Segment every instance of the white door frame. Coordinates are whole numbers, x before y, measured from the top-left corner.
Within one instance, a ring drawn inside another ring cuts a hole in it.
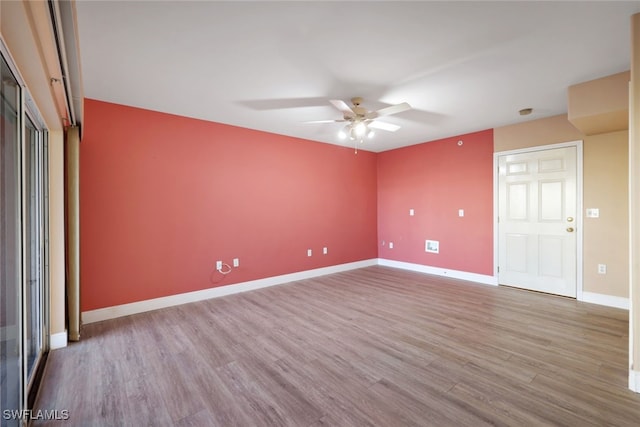
[[[493,159],[493,195],[494,205],[493,209],[494,217],[494,275],[496,284],[498,284],[498,269],[499,253],[498,248],[499,240],[498,233],[499,229],[498,216],[499,209],[498,200],[498,191],[499,177],[498,158],[505,155],[529,153],[560,148],[572,147],[576,147],[577,163],[576,202],[577,206],[576,225],[577,230],[576,241],[576,298],[579,302],[583,300],[583,140],[577,140],[569,142],[538,146],[498,152],[494,152]]]

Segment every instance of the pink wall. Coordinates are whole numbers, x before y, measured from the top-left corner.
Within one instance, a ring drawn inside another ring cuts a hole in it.
[[[380,258],[487,275],[493,275],[493,130],[478,132],[385,152],[378,154],[378,246]],[[440,254],[434,254],[425,252],[425,239],[440,241]],[[464,217],[458,217],[458,209],[464,209]],[[408,215],[410,208],[415,210],[415,216]],[[393,242],[395,248],[389,249],[389,242]],[[461,139],[464,145],[457,145]]]
[[[81,145],[81,307],[83,311],[327,266],[377,257],[376,236],[376,154],[362,151],[355,155],[352,149],[86,99],[84,136]],[[234,257],[240,258],[240,267],[225,277],[215,271],[215,260],[223,260],[230,264]],[[322,246],[328,246],[329,254],[322,255]],[[307,248],[313,249],[313,257],[307,257]]]

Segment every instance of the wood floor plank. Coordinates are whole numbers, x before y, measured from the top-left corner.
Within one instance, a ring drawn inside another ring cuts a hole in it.
[[[210,418],[208,423],[202,424],[202,426],[245,426],[253,424],[251,414],[247,407],[241,405],[236,397],[234,385],[232,381],[226,381],[220,374],[218,370],[219,366],[214,366],[202,355],[198,353],[192,371],[190,372],[191,392],[200,395],[207,408],[204,412],[210,414]]]
[[[640,395],[627,390],[628,362],[628,315],[626,311],[518,289],[484,285],[376,266],[91,324],[84,327],[81,341],[50,353],[35,409],[68,409],[69,421],[34,420],[33,426],[338,426],[599,426],[604,425],[637,426],[640,419]]]
[[[529,419],[533,421],[524,425],[551,425],[572,427],[573,426],[584,426],[607,425],[604,419],[591,418],[579,411],[577,407],[563,401],[558,401],[554,394],[548,394],[532,386],[489,376],[476,372],[472,369],[468,369],[465,376],[450,393],[454,395],[459,386],[464,386],[487,398],[493,407],[506,413],[514,415],[521,419]],[[520,421],[508,424],[515,426],[523,425]]]
[[[304,390],[299,389],[292,384],[282,375],[279,372],[272,363],[266,363],[250,354],[239,359],[245,373],[253,384],[258,386],[262,389],[264,394],[281,409],[283,414],[294,414],[294,416],[285,416],[287,423],[291,423],[291,425],[307,425],[317,420],[323,416],[323,412],[310,401],[305,395]]]
[[[486,418],[493,420],[495,425],[539,426],[551,426],[555,424],[544,419],[529,411],[522,411],[516,406],[507,402],[500,398],[484,392],[466,384],[464,382],[460,382],[451,389],[449,394],[465,402],[472,407],[479,413],[483,413]]]
[[[172,417],[164,403],[161,390],[155,386],[155,378],[145,375],[143,376],[136,376],[125,383],[126,400],[123,402],[125,406],[123,412],[128,415],[123,418],[121,424],[129,426],[151,427],[160,426],[170,426],[174,424]]]
[[[609,394],[605,396],[597,393],[584,394],[582,391],[589,388],[594,384],[591,382],[575,380],[568,382],[563,379],[540,374],[533,380],[533,385],[541,390],[546,390],[549,395],[557,396],[558,400],[566,402],[577,408],[576,412],[580,412],[587,415],[593,419],[604,418],[610,425],[631,425],[640,421],[636,414],[628,414],[625,408],[634,402],[628,399],[631,395],[631,390],[628,394],[621,396],[617,396]]]
[[[371,387],[371,392],[382,402],[394,402],[389,406],[393,408],[398,419],[403,419],[422,426],[458,426],[462,425],[475,426],[484,426],[496,424],[490,420],[483,419],[484,414],[470,410],[469,406],[465,404],[466,408],[459,405],[460,401],[445,397],[440,393],[432,389],[425,383],[418,389],[406,386],[405,382],[399,384],[383,379]]]
[[[212,424],[213,416],[209,410],[202,410],[194,414],[189,415],[181,419],[175,423],[175,427],[202,427],[213,426],[216,424]]]
[[[376,425],[365,405],[361,405],[357,398],[354,402],[353,398],[366,389],[355,387],[350,383],[341,379],[336,385],[331,381],[332,375],[325,376],[322,369],[318,369],[313,365],[301,365],[295,361],[287,358],[283,358],[277,361],[275,365],[279,371],[288,381],[299,389],[304,391],[307,398],[316,406],[324,409],[325,413],[319,421],[330,419],[337,422],[333,425],[356,426],[372,426]]]

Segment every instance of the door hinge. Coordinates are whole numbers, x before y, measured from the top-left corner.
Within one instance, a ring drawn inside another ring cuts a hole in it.
[[[498,265],[497,270],[498,274],[500,272],[500,268]]]

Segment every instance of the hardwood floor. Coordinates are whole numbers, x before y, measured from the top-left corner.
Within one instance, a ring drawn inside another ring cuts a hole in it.
[[[51,353],[35,409],[68,409],[69,421],[36,421],[32,425],[103,426],[474,426],[491,425],[528,426],[557,425],[569,426],[640,425],[640,395],[628,390],[628,312],[552,296],[503,287],[486,286],[382,267],[372,267],[87,325],[83,330],[83,340]]]

